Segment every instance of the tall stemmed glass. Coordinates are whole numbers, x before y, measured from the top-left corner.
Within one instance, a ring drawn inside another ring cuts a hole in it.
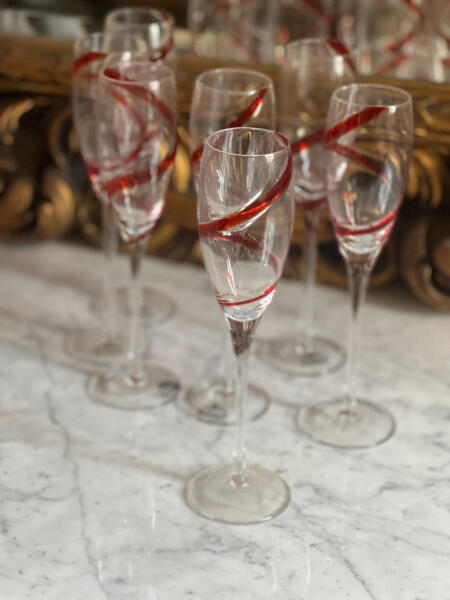
[[[260,318],[272,299],[281,274],[289,247],[293,220],[293,199],[289,186],[292,170],[289,142],[280,134],[261,129],[236,128],[215,132],[205,142],[199,182],[198,201],[199,234],[206,268],[216,292],[216,298],[224,313],[231,337],[236,363],[236,392],[238,407],[237,440],[233,464],[212,466],[195,475],[188,483],[187,499],[191,507],[203,516],[221,522],[241,524],[265,521],[279,514],[288,505],[290,494],[287,485],[278,475],[260,466],[248,464],[244,436],[248,358],[251,342]]]
[[[271,130],[275,128],[275,101],[273,85],[269,77],[261,73],[242,69],[222,68],[204,72],[196,79],[191,109],[189,130],[191,142],[193,180],[198,193],[199,177],[204,141],[213,132],[221,129],[246,125]],[[225,330],[222,351],[222,358],[218,372],[187,389],[183,399],[183,406],[190,414],[203,422],[226,425],[235,423],[237,415],[234,386],[230,373],[233,359],[229,336]],[[255,420],[265,413],[269,405],[269,397],[265,391],[255,385],[249,385],[248,420]]]
[[[95,128],[97,133],[99,167],[105,192],[110,200],[122,239],[128,244],[131,261],[131,279],[130,293],[131,315],[129,321],[129,347],[126,360],[104,372],[91,376],[88,383],[88,390],[95,400],[121,408],[142,409],[155,407],[174,399],[179,389],[177,378],[167,369],[142,362],[139,355],[139,296],[138,275],[147,239],[162,212],[176,150],[176,86],[173,72],[169,67],[153,64],[147,60],[134,59],[132,55],[126,58],[113,56],[106,61],[100,74],[100,87],[97,105]]]
[[[71,356],[84,363],[100,366],[111,364],[125,353],[125,343],[120,339],[116,319],[116,307],[113,294],[112,269],[112,261],[116,248],[116,237],[114,220],[111,205],[102,185],[101,176],[97,162],[97,139],[94,126],[96,119],[95,113],[99,86],[98,76],[106,54],[110,52],[131,52],[135,54],[146,53],[149,46],[148,38],[139,31],[131,28],[126,39],[119,33],[95,32],[87,35],[76,42],[74,46],[74,57],[72,81],[72,101],[74,122],[84,163],[93,189],[100,202],[102,213],[102,228],[104,259],[101,297],[93,303],[99,305],[98,313],[102,316],[100,327],[88,327],[77,330],[67,337],[66,349]]]
[[[359,356],[358,343],[361,308],[365,296],[371,271],[380,252],[391,232],[404,195],[413,138],[413,118],[411,96],[398,88],[376,85],[352,84],[336,90],[331,100],[325,134],[328,202],[340,251],[346,263],[349,277],[352,315],[349,336],[346,388],[344,397],[299,410],[298,423],[303,431],[318,441],[331,445],[349,448],[365,448],[377,445],[388,439],[395,431],[395,422],[390,413],[380,405],[359,398],[355,388],[356,361]]]
[[[280,3],[272,0],[189,0],[187,10],[187,21],[192,40],[192,47],[193,53],[200,57],[256,63],[260,62],[270,64],[275,61],[275,49],[279,17]]]
[[[320,213],[326,202],[325,175],[325,153],[323,137],[329,102],[334,89],[355,79],[356,71],[355,54],[349,52],[341,42],[321,39],[305,39],[287,44],[285,63],[282,69],[280,129],[290,140],[294,158],[294,181],[295,197],[304,219],[302,262],[304,285],[304,298],[302,302],[302,316],[292,334],[272,339],[260,346],[260,354],[265,362],[282,370],[301,376],[319,376],[337,369],[344,362],[345,354],[341,346],[331,339],[315,333],[314,313],[315,303],[315,282],[317,258],[317,230]]]
[[[105,30],[113,35],[122,35],[125,42],[137,33],[148,41],[148,60],[155,63],[163,62],[173,68],[176,66],[176,55],[174,43],[174,29],[175,23],[174,18],[169,12],[155,8],[139,7],[126,7],[113,10],[107,13],[104,23]],[[176,312],[176,302],[164,292],[152,286],[141,285],[139,292],[140,307],[139,312],[141,325],[151,326],[165,321]],[[130,299],[127,287],[119,286],[117,290],[117,307],[120,314],[130,315]]]
[[[154,8],[138,7],[123,7],[108,12],[105,18],[104,24],[107,31],[120,31],[125,36],[129,35],[128,31],[130,27],[139,28],[145,32],[151,42],[150,46],[151,50],[149,57],[152,62],[162,61],[173,67],[176,60],[174,41],[174,31],[175,23],[173,15],[167,11]]]

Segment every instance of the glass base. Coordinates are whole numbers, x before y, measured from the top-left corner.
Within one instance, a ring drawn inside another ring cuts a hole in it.
[[[386,441],[394,434],[396,426],[394,418],[386,409],[369,401],[358,399],[357,409],[353,412],[343,409],[343,399],[321,402],[309,407],[302,407],[297,414],[297,427],[305,434],[314,440],[327,445],[350,449],[362,449],[374,447]]]
[[[250,465],[247,470],[247,476],[245,485],[238,486],[232,482],[233,465],[220,465],[210,467],[197,474],[189,481],[186,492],[187,502],[194,511],[203,516],[212,520],[230,524],[251,524],[263,522],[271,519],[280,514],[288,505],[290,501],[290,490],[284,480],[275,473],[256,465]]]
[[[318,336],[314,336],[312,342],[313,352],[306,352],[303,346],[299,344],[296,338],[281,338],[269,340],[259,344],[258,353],[261,359],[271,366],[291,374],[308,377],[317,377],[334,371],[341,367],[345,361],[346,355],[345,350],[337,343],[329,339]]]
[[[107,338],[102,330],[92,328],[90,329],[78,329],[70,332],[65,339],[65,350],[68,356],[74,359],[81,364],[93,367],[104,367],[115,363],[123,357],[126,351],[126,342],[118,336],[112,339]]]
[[[228,386],[226,380],[220,377],[203,380],[199,385],[189,388],[180,400],[180,408],[191,416],[204,423],[219,425],[235,425],[237,421],[237,414],[234,390]],[[246,418],[247,422],[255,421],[263,416],[268,410],[270,403],[270,397],[264,390],[257,386],[249,384],[248,389],[246,411]]]
[[[165,368],[151,364],[143,365],[140,370],[139,377],[132,376],[127,365],[122,364],[104,372],[91,375],[87,382],[87,394],[95,401],[116,408],[128,410],[146,410],[156,408],[175,400],[180,390],[180,384],[176,376]]]
[[[176,303],[171,297],[160,291],[154,288],[142,287],[139,291],[140,297],[139,318],[142,325],[150,327],[163,323],[170,319],[176,313]],[[125,286],[121,286],[116,289],[115,307],[120,318],[126,319],[130,317],[131,311],[130,303],[129,288]],[[104,304],[100,298],[96,298],[91,304],[92,311],[96,314],[100,314],[103,308]]]

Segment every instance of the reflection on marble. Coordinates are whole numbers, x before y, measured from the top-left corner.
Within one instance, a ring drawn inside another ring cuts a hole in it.
[[[231,527],[210,522],[189,511],[182,494],[188,477],[204,466],[229,459],[234,439],[231,430],[204,425],[186,417],[173,405],[147,412],[123,412],[89,402],[84,389],[87,371],[70,363],[63,350],[67,332],[90,321],[89,294],[95,290],[101,254],[62,243],[47,243],[37,246],[0,248],[0,351],[0,599],[5,600],[182,600],[186,599],[213,600],[447,600],[450,596],[450,320],[448,315],[429,312],[397,291],[370,294],[364,317],[360,388],[367,397],[388,405],[398,421],[396,436],[382,447],[364,452],[345,452],[315,444],[295,431],[293,416],[297,405],[340,394],[343,372],[311,382],[272,371],[253,358],[250,377],[268,389],[274,401],[268,415],[248,428],[249,457],[280,472],[291,486],[293,499],[288,509],[274,521],[259,526]],[[144,280],[175,296],[179,309],[173,320],[146,334],[156,361],[173,369],[187,386],[193,384],[215,366],[221,346],[222,320],[202,269],[148,259],[144,266]],[[256,341],[290,329],[301,300],[297,282],[282,282],[272,305],[263,318]],[[320,288],[316,305],[322,329],[339,338],[345,335],[348,302],[345,291]],[[125,257],[117,269],[126,273]]]

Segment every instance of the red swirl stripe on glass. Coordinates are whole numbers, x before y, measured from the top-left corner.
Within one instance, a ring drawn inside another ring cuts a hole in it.
[[[168,156],[164,159],[156,167],[148,167],[133,173],[126,173],[116,177],[104,183],[104,189],[108,195],[113,195],[120,191],[124,191],[143,184],[149,181],[153,177],[161,177],[173,164],[176,152],[177,141],[176,140],[174,146]],[[176,129],[176,121],[174,116],[166,104],[159,98],[149,90],[133,82],[133,80],[127,77],[122,75],[115,69],[107,68],[104,73],[108,77],[118,82],[119,88],[121,83],[126,83],[126,90],[130,93],[142,99],[154,107],[166,121],[170,127]],[[138,146],[133,152],[134,158],[137,157],[144,143],[156,135],[157,131],[153,131],[146,134],[142,137]],[[130,154],[124,162],[123,166],[130,161]]]
[[[325,131],[324,129],[320,129],[291,143],[291,150],[293,154],[303,151],[317,144],[322,142]]]
[[[292,176],[292,158],[290,154],[285,171],[273,187],[259,197],[243,209],[231,214],[226,217],[205,223],[199,224],[199,233],[200,237],[214,237],[218,234],[229,232],[235,228],[255,219],[272,206],[285,191],[288,187]],[[232,239],[232,235],[228,239]]]
[[[199,238],[211,238],[234,243],[255,250],[265,251],[263,244],[239,232],[233,231],[233,229],[247,223],[251,223],[274,204],[288,188],[292,175],[293,166],[291,153],[289,153],[287,164],[282,175],[275,185],[245,208],[226,217],[205,223],[199,224]],[[279,277],[274,283],[257,296],[249,299],[233,302],[217,298],[220,305],[227,306],[234,306],[252,303],[265,297],[272,293],[278,284]],[[279,271],[277,258],[272,252],[266,251],[275,273]],[[282,135],[276,134],[282,139],[286,141]]]
[[[374,233],[381,230],[389,225],[393,226],[396,217],[400,209],[400,206],[391,213],[376,223],[366,227],[360,227],[353,225],[345,225],[339,224],[333,220],[333,223],[336,234],[342,236],[356,236],[370,234]]]
[[[394,54],[391,59],[386,62],[378,67],[377,66],[376,73],[381,74],[388,73],[410,59],[408,55],[399,52]]]
[[[246,237],[235,232],[230,240],[230,235],[223,234],[214,236],[215,239],[219,239],[225,242],[231,241],[253,250],[261,250],[265,247],[256,240]],[[217,296],[218,303],[223,306],[236,306],[248,304],[264,298],[274,291],[279,281],[279,277],[276,281],[257,296],[249,299],[238,301],[231,301],[225,300]],[[279,265],[278,260],[274,253],[268,251],[268,258],[276,274],[279,270]]]
[[[348,47],[342,42],[338,40],[326,40],[327,45],[334,50],[337,55],[343,56],[345,61],[355,75],[357,71],[356,66],[350,54]]]
[[[364,125],[372,120],[388,108],[385,106],[370,106],[365,108],[361,111],[350,116],[343,121],[338,123],[329,129],[325,134],[324,138],[325,146],[336,140],[345,134],[350,132],[359,127]]]
[[[393,41],[386,45],[384,49],[391,52],[396,53],[401,50],[403,46],[414,38],[418,31],[424,16],[422,9],[416,4],[411,0],[402,0],[406,7],[410,12],[415,14],[419,19],[417,23],[413,26],[412,30],[407,34],[399,38],[393,40]]]
[[[94,62],[104,58],[106,54],[99,52],[93,52],[93,51],[85,54],[76,59],[73,63],[72,70],[72,75],[76,75],[81,69]]]
[[[343,121],[333,126],[325,133],[324,140],[325,147],[347,158],[354,160],[378,175],[382,172],[382,165],[377,161],[360,153],[356,150],[337,142],[340,137],[362,126],[376,118],[388,108],[385,106],[370,106],[365,108],[361,111],[350,116]]]
[[[175,119],[167,105],[148,89],[145,88],[139,85],[129,78],[120,74],[117,70],[109,68],[104,69],[104,75],[119,82],[127,83],[126,89],[128,92],[144,100],[149,104],[154,106],[166,120],[171,125],[175,128],[176,124]]]
[[[233,120],[224,127],[225,129],[241,127],[247,123],[248,121],[255,113],[262,104],[268,89],[267,87],[260,89],[253,101]],[[191,162],[194,164],[199,161],[203,153],[204,144],[202,144],[191,154]]]
[[[172,166],[175,158],[176,149],[175,147],[168,156],[155,167],[147,167],[133,173],[118,176],[106,182],[103,187],[108,195],[111,196],[119,192],[123,192],[148,182],[154,177],[159,177],[163,175],[168,168]]]
[[[302,151],[306,150],[315,145],[323,142],[323,137],[325,132],[324,129],[319,129],[297,140],[294,140],[291,144],[291,150],[294,155]],[[325,40],[328,46],[339,56],[343,56],[345,61],[351,69],[353,73],[356,73],[356,67],[350,55],[349,49],[343,42],[336,40]]]

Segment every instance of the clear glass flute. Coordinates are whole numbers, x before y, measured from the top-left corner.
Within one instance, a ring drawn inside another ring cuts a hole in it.
[[[68,354],[84,364],[100,366],[110,364],[124,354],[126,345],[119,334],[115,299],[113,295],[113,285],[112,260],[116,251],[116,230],[110,201],[103,188],[97,161],[97,141],[94,124],[96,119],[95,112],[99,86],[98,76],[105,57],[108,53],[129,51],[133,53],[146,52],[148,47],[148,38],[140,31],[130,28],[129,35],[126,39],[119,33],[92,32],[79,40],[74,44],[74,57],[72,81],[72,95],[73,117],[82,156],[90,182],[102,208],[102,235],[104,258],[102,273],[102,290],[99,298],[93,301],[94,306],[98,305],[97,313],[101,316],[99,327],[87,327],[76,330],[67,337],[66,348]]]
[[[135,38],[137,31],[140,38],[145,39],[146,45],[147,58],[154,63],[162,62],[173,68],[176,68],[176,55],[174,43],[174,33],[175,21],[173,15],[167,11],[154,8],[140,7],[125,7],[115,9],[107,13],[104,21],[105,31],[112,36],[121,35],[124,41],[128,43],[129,38]],[[172,317],[176,310],[176,303],[170,296],[153,286],[141,285],[139,289],[139,312],[141,325],[150,327],[163,322]],[[117,287],[116,303],[119,314],[123,316],[129,316],[131,309],[129,289],[122,285]]]
[[[194,510],[205,517],[226,523],[245,524],[265,521],[279,514],[289,503],[290,493],[286,483],[275,473],[257,465],[248,464],[244,436],[246,417],[247,372],[250,346],[260,318],[272,299],[283,268],[289,247],[293,221],[293,199],[289,186],[292,170],[291,154],[288,141],[280,134],[261,129],[245,128],[233,128],[214,133],[205,141],[198,190],[198,209],[199,233],[206,268],[216,293],[217,300],[224,313],[230,334],[235,357],[236,385],[235,390],[238,407],[237,436],[233,464],[212,466],[195,475],[187,485],[187,501]]]
[[[348,448],[368,448],[386,441],[395,431],[395,422],[391,414],[382,406],[360,398],[355,388],[356,367],[359,356],[358,344],[361,310],[372,269],[379,254],[390,235],[404,195],[412,146],[413,132],[412,100],[408,93],[394,87],[366,84],[354,84],[337,89],[334,93],[330,105],[325,136],[327,173],[327,191],[329,207],[340,250],[347,266],[351,299],[351,321],[349,333],[346,387],[344,397],[300,409],[298,416],[298,424],[302,431],[314,439],[330,445]]]
[[[200,57],[255,63],[263,63],[270,64],[275,61],[275,50],[277,30],[279,15],[279,3],[272,0],[188,0],[187,21],[192,40],[192,49],[194,54]]]
[[[150,40],[150,48],[149,59],[153,62],[164,62],[173,68],[176,64],[176,56],[174,42],[175,19],[171,13],[161,9],[142,7],[124,7],[109,11],[105,17],[104,26],[106,31],[120,31],[124,36],[128,36],[130,27],[138,28],[145,32],[146,37]]]
[[[416,34],[410,41],[404,44],[399,52],[394,53],[383,50],[370,50],[366,53],[364,62],[366,74],[374,74],[400,78],[432,81],[441,83],[449,81],[449,55],[446,42],[438,36],[429,34]]]
[[[284,45],[292,41],[308,38],[328,38],[331,34],[335,12],[336,0],[280,0],[280,11],[278,41]]]
[[[200,166],[202,162],[203,144],[207,137],[215,131],[232,126],[245,125],[267,129],[275,129],[275,101],[273,83],[269,77],[261,73],[244,69],[222,68],[204,72],[196,79],[190,115],[189,129],[192,154],[192,169],[195,188],[198,194]],[[233,379],[229,377],[233,361],[228,332],[224,331],[225,338],[222,347],[222,357],[218,371],[187,390],[182,399],[182,407],[192,416],[206,423],[227,425],[236,423],[237,411]],[[265,391],[257,386],[249,385],[248,420],[254,420],[264,415],[269,405],[269,396]]]
[[[340,344],[315,332],[315,285],[317,254],[317,231],[320,213],[326,203],[324,131],[329,101],[335,88],[354,80],[356,73],[356,57],[340,42],[322,39],[306,39],[289,43],[286,48],[286,57],[282,69],[281,93],[280,130],[290,139],[294,163],[294,183],[295,197],[302,214],[304,223],[302,257],[302,265],[304,285],[304,299],[301,305],[302,313],[297,326],[292,333],[269,340],[260,345],[260,357],[267,363],[279,369],[296,375],[310,377],[323,375],[339,368],[344,362],[345,354]]]
[[[173,71],[168,66],[152,64],[148,59],[142,60],[129,55],[114,56],[105,61],[99,78],[100,86],[97,100],[95,128],[97,139],[98,164],[105,192],[110,200],[121,237],[128,245],[131,261],[129,344],[126,359],[105,371],[91,376],[88,382],[88,393],[97,401],[116,407],[130,409],[146,409],[156,407],[176,398],[179,388],[178,379],[165,368],[141,361],[139,335],[142,330],[139,321],[139,272],[147,240],[162,212],[176,149],[176,85]]]

